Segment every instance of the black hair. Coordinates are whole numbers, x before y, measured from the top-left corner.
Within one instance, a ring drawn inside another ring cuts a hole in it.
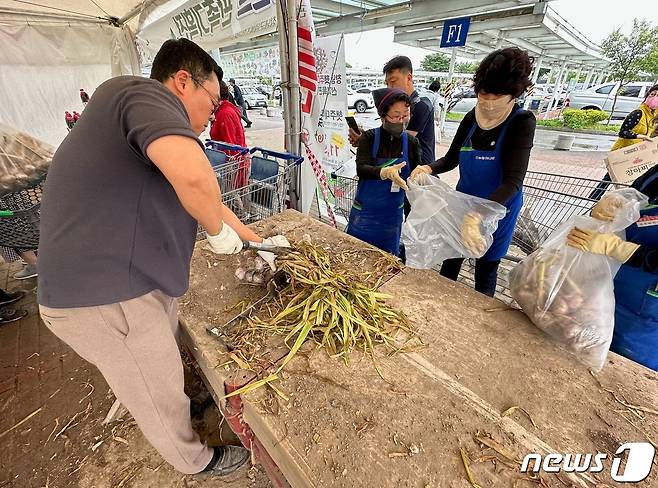
[[[154,59],[151,71],[150,78],[163,82],[180,70],[187,70],[197,82],[202,83],[210,78],[213,71],[221,83],[223,76],[223,70],[210,55],[194,42],[184,38],[178,39],[171,39],[164,42]]]
[[[413,69],[411,61],[409,57],[405,56],[396,56],[390,60],[384,65],[383,72],[385,74],[387,74],[394,70],[407,71],[405,72],[413,73]]]
[[[656,84],[649,88],[646,93],[645,100],[648,98],[649,94],[653,91],[658,91],[658,84]]]
[[[520,96],[531,84],[530,76],[534,59],[525,51],[515,47],[511,47],[494,51],[485,57],[478,67],[473,80],[474,90],[477,94],[481,91],[497,95],[510,95],[515,98]]]
[[[438,92],[440,89],[441,85],[439,80],[435,80],[431,82],[428,88],[430,91],[434,92]]]
[[[228,86],[224,81],[220,81],[220,100],[227,100],[231,103],[235,105],[235,101],[233,96],[230,91]]]

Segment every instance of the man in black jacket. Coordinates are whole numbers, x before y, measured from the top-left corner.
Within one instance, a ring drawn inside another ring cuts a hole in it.
[[[229,82],[233,89],[233,93],[235,101],[237,106],[241,108],[241,118],[247,123],[246,128],[250,128],[252,124],[248,117],[246,108],[246,104],[243,97],[240,87],[236,84],[235,79],[231,78]]]

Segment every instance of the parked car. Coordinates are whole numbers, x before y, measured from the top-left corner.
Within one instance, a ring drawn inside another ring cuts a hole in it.
[[[448,107],[448,112],[461,113],[467,113],[475,107],[477,101],[477,97],[473,88],[468,88],[466,89],[460,89],[456,90],[453,93],[452,101]]]
[[[620,88],[620,84],[618,83],[605,83],[583,91],[575,91],[569,94],[568,98],[571,108],[584,109],[596,109],[611,112],[615,96],[617,93],[617,100],[612,118],[624,118],[631,112],[636,109],[643,100],[647,92],[653,84],[652,82],[630,82]]]
[[[347,88],[347,94],[348,108],[352,108],[357,111],[355,112],[362,113],[369,109],[374,108],[375,104],[372,95],[369,93],[358,93],[351,89],[352,88]]]
[[[256,87],[252,86],[242,86],[241,89],[246,106],[247,109],[251,109],[257,107],[267,107],[267,101],[268,97],[259,92]]]

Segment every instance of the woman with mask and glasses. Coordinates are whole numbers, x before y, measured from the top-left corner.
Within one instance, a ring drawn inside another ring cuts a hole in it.
[[[516,221],[522,205],[522,187],[533,143],[536,121],[532,113],[520,108],[515,101],[531,85],[530,76],[533,61],[526,52],[516,48],[505,48],[491,53],[480,64],[474,76],[474,89],[477,95],[477,103],[474,109],[465,115],[446,155],[432,164],[417,167],[411,174],[412,179],[421,173],[434,174],[444,173],[459,167],[460,177],[456,189],[464,193],[498,202],[507,208],[507,215],[500,220],[491,246],[483,256],[475,261],[475,290],[493,297],[496,289],[498,267],[511,242]],[[481,218],[475,211],[465,217],[461,230],[464,244],[471,247],[475,254],[481,253],[484,240],[481,233]],[[462,258],[445,260],[440,271],[443,276],[456,280],[463,262]]]
[[[359,181],[346,232],[359,239],[394,255],[399,256],[400,236],[404,213],[404,194],[407,189],[406,180],[412,169],[421,163],[421,148],[416,138],[406,132],[406,126],[410,118],[410,98],[403,90],[384,88],[372,92],[376,107],[383,126],[363,132],[359,140],[356,159]]]

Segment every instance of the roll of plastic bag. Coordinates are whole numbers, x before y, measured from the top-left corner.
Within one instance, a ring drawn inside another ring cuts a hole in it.
[[[571,352],[582,362],[597,372],[604,366],[613,336],[615,313],[615,303],[613,283],[614,277],[622,264],[607,256],[580,251],[567,245],[567,235],[575,227],[602,233],[615,233],[624,238],[624,230],[639,218],[639,212],[648,202],[648,198],[632,188],[610,191],[603,197],[618,199],[621,205],[613,222],[604,222],[589,216],[574,216],[554,230],[540,248],[521,261],[511,272],[509,278],[511,295],[534,324]]]
[[[447,259],[460,257],[475,258],[482,257],[493,243],[493,234],[497,228],[499,220],[505,216],[506,210],[504,206],[492,201],[458,192],[437,178],[423,173],[414,181],[408,181],[409,190],[405,193],[411,205],[411,210],[403,226],[401,240],[405,247],[406,265],[413,268],[429,269]],[[481,231],[487,247],[481,254],[474,254],[463,244],[461,232],[464,217],[470,213],[477,213],[481,218]]]

